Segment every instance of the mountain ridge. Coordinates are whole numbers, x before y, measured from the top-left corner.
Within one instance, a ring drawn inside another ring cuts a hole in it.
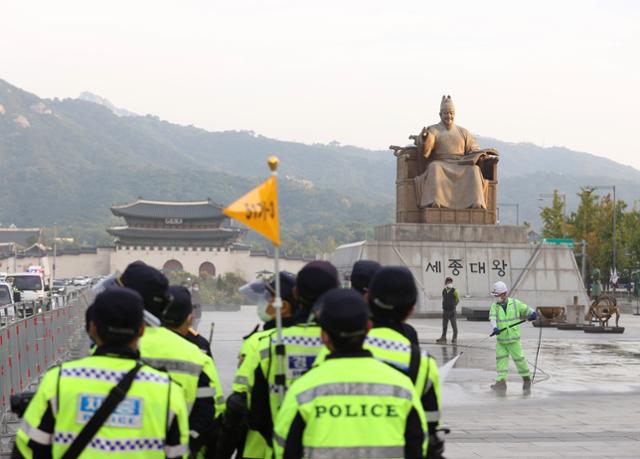
[[[309,228],[327,238],[335,228],[337,242],[346,242],[355,235],[337,228],[345,226],[359,229],[393,221],[395,194],[395,158],[389,150],[372,150],[333,142],[329,144],[310,144],[273,139],[248,131],[211,132],[198,127],[177,125],[151,115],[118,116],[104,104],[78,99],[44,99],[0,80],[0,158],[5,166],[1,175],[0,191],[11,198],[0,210],[0,223],[14,218],[17,225],[47,226],[62,218],[72,225],[93,224],[95,228],[106,226],[110,222],[109,207],[116,202],[129,202],[140,196],[150,199],[177,199],[210,197],[221,203],[229,202],[266,177],[266,158],[273,153],[280,157],[283,221],[292,237],[306,237]],[[632,201],[640,194],[640,171],[605,158],[560,147],[542,148],[529,143],[512,143],[478,135],[480,146],[497,148],[501,154],[499,166],[499,203],[511,203],[516,200],[520,205],[520,221],[538,222],[538,194],[551,192],[554,187],[566,194],[569,208],[577,204],[578,186],[618,184],[618,197]],[[38,183],[37,195],[17,192],[32,183]]]

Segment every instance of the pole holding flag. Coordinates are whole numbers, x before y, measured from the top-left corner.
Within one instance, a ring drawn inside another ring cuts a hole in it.
[[[275,156],[269,156],[267,163],[271,172],[271,177],[249,192],[222,210],[224,214],[244,224],[273,242],[274,251],[275,289],[274,307],[276,314],[276,336],[277,373],[275,380],[278,391],[279,402],[282,403],[284,396],[284,390],[286,385],[284,363],[284,347],[282,341],[282,305],[280,279],[279,258],[280,235],[279,226],[279,214],[277,194],[277,170],[280,160]]]

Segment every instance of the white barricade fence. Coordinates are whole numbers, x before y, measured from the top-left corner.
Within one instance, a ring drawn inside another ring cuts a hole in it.
[[[32,389],[48,369],[68,359],[72,350],[76,349],[78,345],[86,340],[85,325],[85,312],[92,299],[91,289],[85,288],[62,296],[55,295],[43,301],[25,302],[0,306],[0,436],[11,436],[12,432],[7,431],[7,423],[15,420],[10,411],[10,396]]]

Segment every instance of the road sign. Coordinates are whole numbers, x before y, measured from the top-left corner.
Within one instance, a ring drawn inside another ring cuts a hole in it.
[[[552,245],[565,245],[571,248],[573,248],[574,244],[574,240],[573,239],[563,238],[544,238],[543,241],[544,243]]]

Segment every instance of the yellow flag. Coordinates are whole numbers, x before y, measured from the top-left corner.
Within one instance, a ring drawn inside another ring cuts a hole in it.
[[[276,246],[280,245],[279,219],[277,193],[277,183],[276,178],[272,176],[264,182],[222,210],[228,216],[239,221],[262,235],[273,242]]]

